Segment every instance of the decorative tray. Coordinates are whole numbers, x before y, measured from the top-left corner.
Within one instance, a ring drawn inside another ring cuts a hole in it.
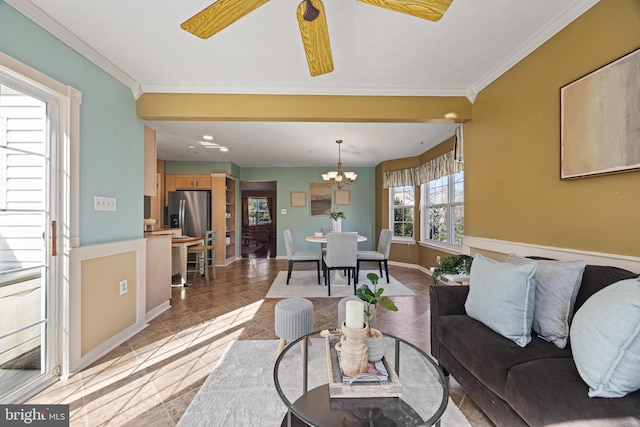
[[[339,342],[339,335],[330,335],[325,338],[329,381],[329,388],[330,398],[359,398],[382,397],[400,397],[402,390],[402,386],[396,373],[386,354],[382,357],[382,366],[378,365],[376,370],[378,375],[363,375],[352,378],[346,377],[341,373],[339,358],[339,353],[335,348],[335,344]],[[370,371],[376,367],[370,365]]]

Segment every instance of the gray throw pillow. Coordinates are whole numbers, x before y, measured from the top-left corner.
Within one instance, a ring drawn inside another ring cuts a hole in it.
[[[586,264],[584,260],[565,261],[545,260],[536,260],[520,257],[511,253],[506,261],[516,265],[531,263],[536,263],[535,305],[533,317],[532,330],[542,338],[553,343],[560,348],[565,348],[569,337],[569,325],[573,311],[574,304],[581,284],[583,274]]]

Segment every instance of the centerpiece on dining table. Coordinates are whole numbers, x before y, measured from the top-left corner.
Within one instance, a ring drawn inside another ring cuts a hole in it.
[[[345,213],[339,210],[339,208],[335,208],[330,212],[329,217],[331,218],[332,222],[332,232],[341,232],[341,221],[342,219],[346,219],[346,217]]]

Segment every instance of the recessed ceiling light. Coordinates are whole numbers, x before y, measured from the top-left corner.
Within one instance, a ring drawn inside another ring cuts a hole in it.
[[[187,146],[191,149],[194,149],[196,147],[192,145]]]
[[[199,144],[205,147],[206,148],[218,148],[219,146],[220,145],[215,143],[204,141],[199,141]]]
[[[227,152],[230,150],[226,147],[220,147],[220,151]]]
[[[209,135],[203,135],[202,138],[206,140],[213,140],[213,136]]]

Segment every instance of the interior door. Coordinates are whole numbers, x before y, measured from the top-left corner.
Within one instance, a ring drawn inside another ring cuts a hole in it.
[[[53,373],[58,365],[55,335],[57,327],[55,304],[57,289],[55,256],[57,252],[56,235],[56,185],[54,164],[56,160],[54,136],[57,110],[55,103],[47,100],[46,95],[25,83],[15,82],[0,73],[0,370],[0,402],[10,402],[18,400],[17,396],[25,396],[54,377]]]

